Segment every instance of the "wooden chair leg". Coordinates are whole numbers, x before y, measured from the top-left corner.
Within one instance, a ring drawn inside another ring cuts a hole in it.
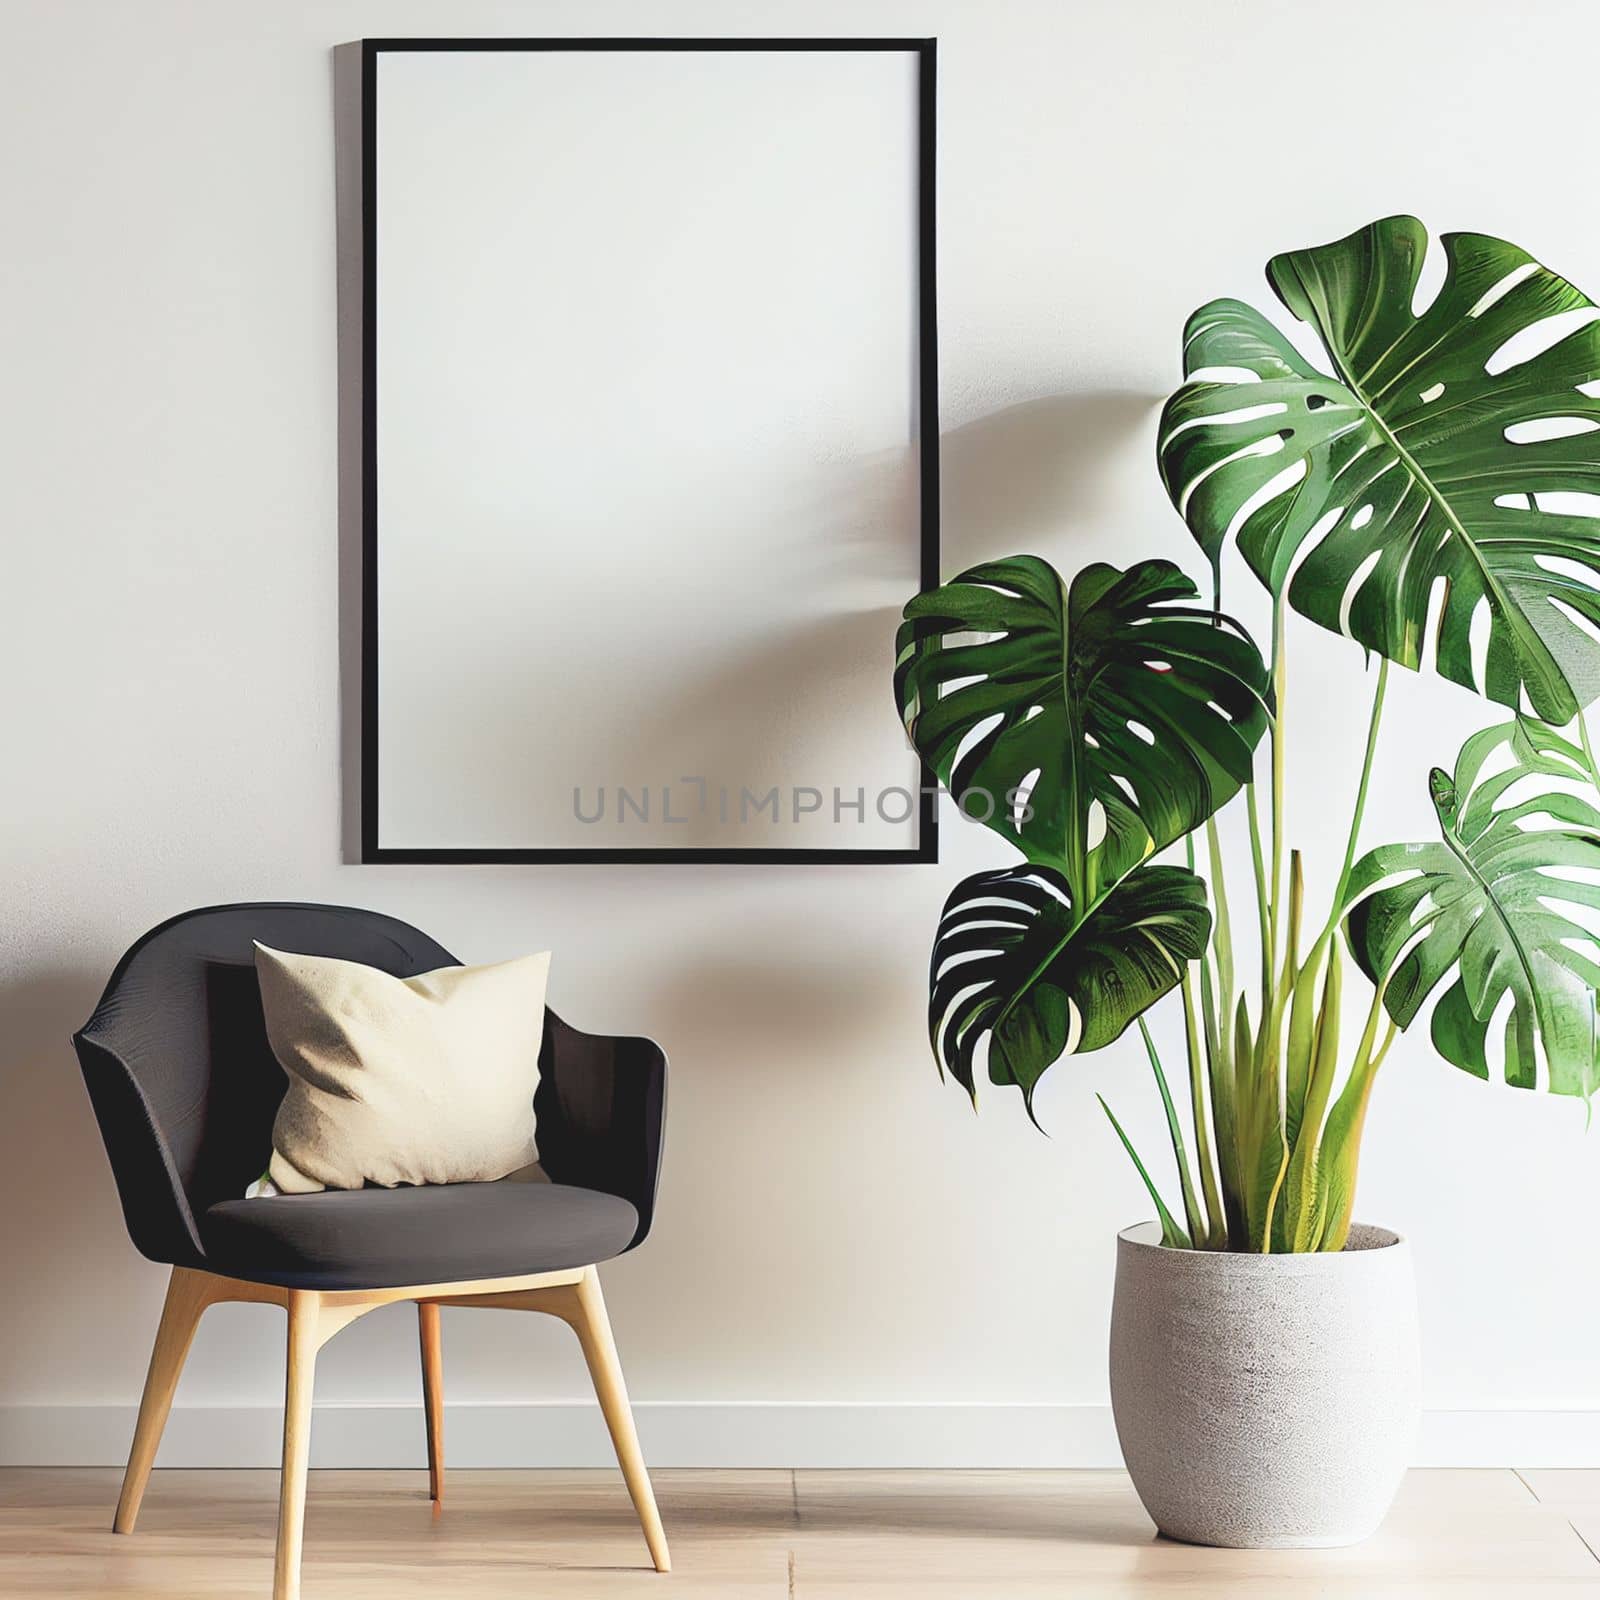
[[[176,1266],[171,1277],[144,1387],[134,1437],[113,1525],[115,1533],[132,1534],[185,1361],[201,1315],[213,1298],[207,1274]]]
[[[299,1600],[301,1558],[316,1352],[323,1340],[321,1297],[316,1291],[289,1291],[283,1450],[273,1600]]]
[[[418,1310],[424,1406],[426,1427],[430,1498],[435,1504],[442,1502],[443,1470],[443,1401],[442,1346],[440,1308],[436,1303],[418,1302]]]
[[[591,1266],[571,1291],[573,1309],[567,1318],[577,1333],[632,1501],[635,1506],[656,1571],[670,1572],[670,1555],[648,1472],[640,1448],[623,1375],[596,1270]]]

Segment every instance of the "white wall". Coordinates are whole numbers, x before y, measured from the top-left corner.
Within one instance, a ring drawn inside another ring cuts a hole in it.
[[[0,1409],[0,1433],[0,1453],[114,1456],[141,1379],[164,1276],[129,1248],[67,1040],[122,947],[156,920],[192,904],[270,896],[364,903],[415,920],[469,961],[553,946],[555,1005],[579,1024],[657,1035],[675,1063],[668,1157],[656,1235],[607,1277],[621,1349],[666,1453],[860,1458],[1104,1454],[1105,1343],[1114,1229],[1147,1209],[1091,1098],[1102,1089],[1156,1151],[1155,1097],[1132,1041],[1059,1072],[1039,1098],[1047,1141],[998,1093],[977,1120],[936,1077],[922,1037],[926,950],[942,896],[961,875],[1004,856],[983,831],[952,824],[937,868],[366,868],[341,864],[334,199],[330,47],[369,34],[900,32],[940,36],[940,300],[947,568],[1031,547],[1062,565],[1163,554],[1201,568],[1153,473],[1154,409],[1176,378],[1181,319],[1216,293],[1265,296],[1264,259],[1396,210],[1508,236],[1600,291],[1600,214],[1593,205],[1592,62],[1600,21],[1586,4],[1410,4],[1138,3],[532,3],[6,0],[0,7],[3,420],[3,923],[0,927]],[[1541,1412],[1600,1410],[1590,1220],[1600,1202],[1600,1162],[1581,1107],[1478,1084],[1432,1059],[1420,1035],[1395,1049],[1375,1104],[1359,1211],[1410,1233],[1419,1251],[1431,1407],[1508,1416],[1435,1422],[1434,1454],[1600,1460],[1600,1425]],[[1366,705],[1355,652],[1302,628],[1294,664],[1293,828],[1327,863],[1339,834]],[[446,1318],[452,1400],[525,1403],[582,1397],[582,1372],[559,1329],[464,1312]],[[1373,839],[1427,828],[1424,772],[1486,715],[1463,690],[1400,674],[1375,791]],[[203,1326],[181,1398],[194,1407],[266,1408],[280,1391],[277,1315],[232,1307]],[[325,1352],[321,1400],[414,1405],[412,1325],[398,1309],[357,1325]],[[795,1413],[738,1411],[743,1402],[834,1402],[808,1445]],[[190,1455],[224,1450],[202,1427]],[[873,1409],[960,1402],[948,1413]]]

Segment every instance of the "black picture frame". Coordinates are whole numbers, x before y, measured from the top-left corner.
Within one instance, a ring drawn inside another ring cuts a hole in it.
[[[934,863],[938,860],[937,779],[926,767],[921,774],[916,845],[901,849],[763,848],[441,848],[384,846],[379,843],[378,531],[377,500],[377,66],[380,55],[401,52],[641,52],[897,51],[914,53],[917,61],[917,168],[918,430],[921,587],[930,588],[939,582],[939,447],[936,278],[936,40],[932,38],[372,38],[361,41],[361,620],[360,861],[364,864],[688,864],[857,865]]]

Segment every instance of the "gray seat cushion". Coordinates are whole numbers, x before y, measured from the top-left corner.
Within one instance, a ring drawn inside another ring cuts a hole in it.
[[[223,1200],[206,1210],[199,1225],[210,1270],[246,1280],[309,1289],[359,1289],[448,1282],[539,1273],[606,1261],[628,1248],[639,1222],[634,1205],[613,1195],[574,1186],[516,1181],[387,1188]]]

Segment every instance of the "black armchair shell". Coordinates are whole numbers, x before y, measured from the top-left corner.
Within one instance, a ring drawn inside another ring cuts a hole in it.
[[[351,907],[262,902],[184,912],[143,936],[119,962],[94,1013],[73,1039],[115,1178],[130,1236],[141,1253],[156,1262],[195,1267],[207,1266],[205,1216],[218,1203],[239,1198],[267,1164],[273,1116],[284,1089],[284,1075],[268,1044],[254,967],[252,942],[365,963],[402,978],[457,963],[449,952],[422,932],[392,917]],[[547,1009],[536,1103],[540,1162],[554,1183],[617,1196],[638,1214],[624,1250],[643,1242],[653,1219],[665,1108],[666,1060],[658,1045],[645,1038],[586,1035]]]
[[[262,903],[211,907],[177,916],[141,938],[119,962],[95,1011],[73,1039],[133,1242],[144,1255],[173,1268],[114,1526],[132,1532],[194,1327],[208,1305],[231,1299],[282,1306],[288,1313],[286,1406],[274,1600],[297,1600],[314,1363],[319,1346],[364,1312],[401,1299],[418,1304],[431,1491],[439,1499],[443,1475],[441,1305],[483,1305],[548,1312],[577,1331],[655,1566],[668,1570],[668,1550],[634,1427],[595,1265],[639,1245],[653,1222],[665,1113],[666,1060],[653,1041],[583,1034],[547,1010],[536,1099],[538,1152],[549,1184],[508,1181],[242,1199],[269,1159],[272,1122],[286,1082],[267,1040],[252,943],[361,962],[403,978],[457,963],[422,932],[386,915],[330,905]]]

